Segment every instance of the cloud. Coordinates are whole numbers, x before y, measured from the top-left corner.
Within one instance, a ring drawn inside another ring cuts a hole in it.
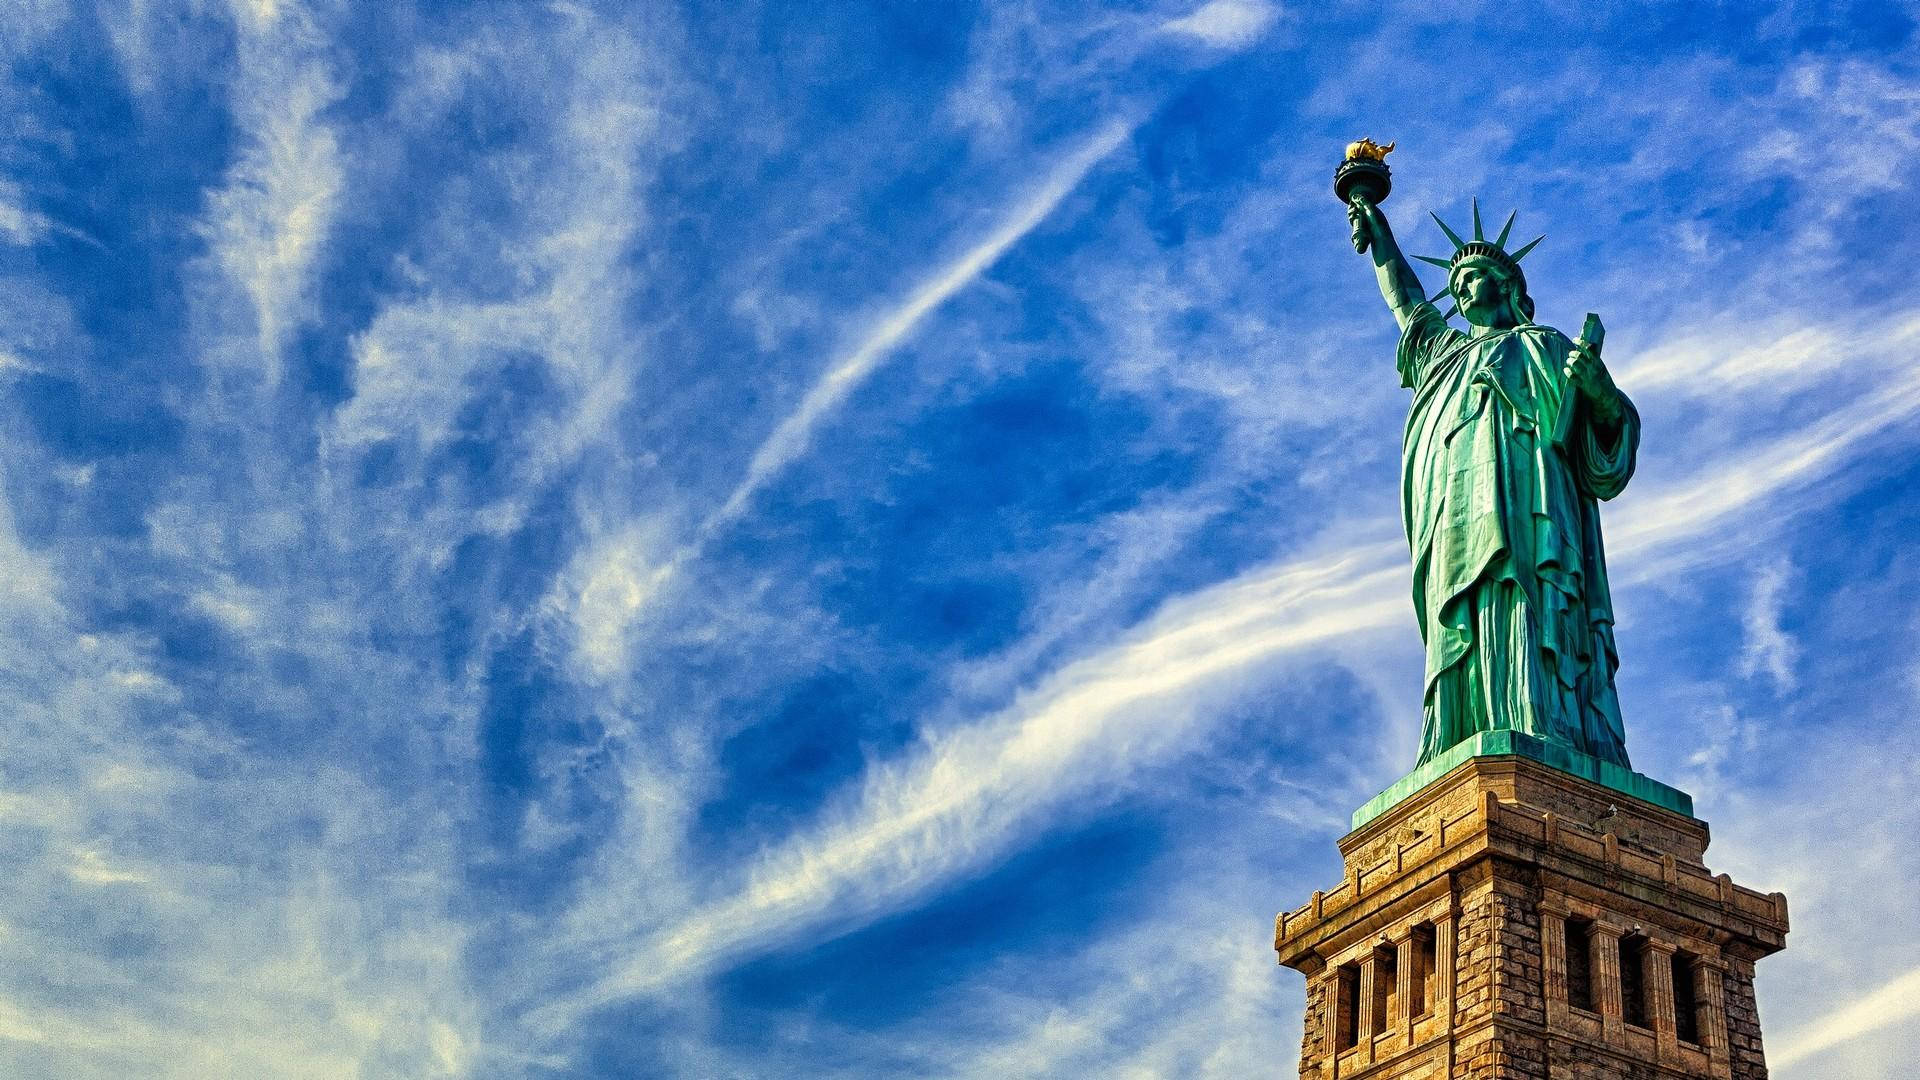
[[[238,91],[234,96],[235,112],[248,144],[221,188],[208,196],[212,216],[206,227],[210,263],[231,279],[248,301],[252,346],[217,349],[207,358],[224,367],[256,369],[270,387],[282,377],[283,349],[291,334],[315,316],[313,291],[318,265],[343,197],[345,170],[336,133],[321,115],[343,92],[319,52],[318,31],[300,19],[278,28],[265,18],[240,33]]]
[[[26,550],[6,510],[0,507],[0,556],[10,587],[0,591],[0,645],[13,659],[0,704],[14,720],[9,752],[17,766],[0,797],[11,871],[0,884],[0,1032],[0,1070],[13,1075],[204,1077],[345,1075],[367,1062],[386,1061],[405,1074],[454,1075],[428,1047],[453,1047],[473,1038],[474,1018],[457,974],[464,932],[445,920],[441,879],[418,871],[433,865],[433,815],[413,814],[403,841],[394,834],[392,793],[294,749],[276,759],[227,734],[200,685],[180,686],[161,672],[171,664],[152,640],[136,632],[89,630],[63,600],[83,581],[65,560]],[[279,633],[287,615],[262,593],[237,632]],[[242,675],[221,685],[263,717],[277,711],[272,694],[248,694]],[[359,677],[374,686],[388,676],[379,663],[360,663]],[[325,742],[331,734],[310,721],[302,736]],[[308,637],[309,656],[324,660],[328,645]],[[7,460],[31,460],[31,449],[15,446]],[[326,838],[320,845],[299,842],[313,828]]]
[[[582,578],[572,612],[576,649],[591,671],[604,678],[622,669],[629,646],[628,632],[633,623],[683,567],[692,552],[684,550],[661,556],[668,548],[659,523],[651,522],[629,528],[621,535],[604,541],[581,559],[581,568],[575,572]]]
[[[1272,1027],[1290,1022],[1300,994],[1275,972],[1271,954],[1260,945],[1271,922],[1262,914],[1272,901],[1273,880],[1216,864],[1181,881],[1158,882],[1159,901],[1137,919],[1074,946],[1064,955],[1016,956],[986,964],[984,973],[953,989],[953,1001],[937,1003],[942,1029],[906,1032],[925,1053],[924,1075],[960,1078],[1087,1076],[1139,1078],[1190,1075],[1208,1080],[1253,1076],[1272,1067]]]
[[[483,27],[445,49],[424,49],[407,64],[391,117],[399,131],[372,130],[368,158],[386,162],[412,143],[430,140],[470,107],[533,129],[524,142],[464,150],[451,168],[433,175],[429,209],[392,258],[411,286],[395,289],[353,338],[354,394],[335,417],[330,437],[339,452],[360,455],[392,439],[407,449],[406,464],[416,469],[458,437],[462,415],[508,396],[495,376],[511,365],[532,363],[549,379],[507,439],[518,448],[508,502],[519,500],[588,449],[619,442],[622,412],[644,359],[630,305],[638,280],[628,260],[650,224],[647,189],[656,157],[671,148],[675,135],[660,107],[668,62],[622,26],[590,19],[531,27],[515,23]],[[500,510],[501,527],[509,531],[517,518],[510,507]],[[498,213],[488,200],[506,200],[508,209]],[[412,177],[388,176],[388,183],[414,183]],[[537,64],[542,77],[524,77]]]
[[[1178,557],[1197,531],[1221,515],[1224,498],[1211,489],[1173,497],[1149,499],[1139,506],[1108,515],[1089,528],[1085,544],[1099,554],[1090,568],[1074,574],[1037,573],[1053,583],[1033,598],[1025,632],[1014,643],[986,657],[958,666],[946,677],[957,703],[1004,699],[1079,640],[1106,635],[1122,627],[1113,626],[1153,574]]]
[[[1898,373],[1920,339],[1920,318],[1901,311],[1889,317],[1859,323],[1802,325],[1771,334],[1766,326],[1713,327],[1700,334],[1684,336],[1639,353],[1618,372],[1620,380],[1638,393],[1700,396],[1735,389],[1742,394],[1783,393],[1857,376],[1862,368]]]
[[[570,576],[577,583],[575,597],[554,596],[548,603],[553,610],[572,609],[579,646],[590,670],[602,679],[616,672],[626,632],[652,599],[722,530],[745,515],[754,496],[805,452],[816,431],[939,306],[971,284],[1054,211],[1096,165],[1121,145],[1133,131],[1133,121],[1115,118],[1081,141],[983,238],[943,266],[867,329],[852,350],[835,359],[757,447],[742,477],[721,505],[702,520],[690,541],[669,552],[647,556],[657,545],[636,546],[630,535],[611,540],[582,556]]]
[[[1920,1015],[1920,968],[1915,968],[1826,1013],[1776,1042],[1768,1055],[1770,1065],[1778,1069],[1785,1069],[1841,1044]]]
[[[1627,561],[1625,580],[1644,579],[1672,571],[1678,559],[1695,562],[1715,557],[1724,543],[1746,545],[1748,535],[1717,535],[1709,528],[1751,507],[1764,497],[1777,497],[1774,516],[1813,483],[1836,472],[1862,444],[1920,413],[1920,372],[1908,371],[1896,376],[1890,383],[1830,412],[1791,434],[1730,452],[1728,460],[1698,480],[1671,485],[1659,491],[1636,493],[1609,522],[1609,549],[1617,553],[1637,549],[1660,553],[1661,560]],[[1696,543],[1676,550],[1674,540],[1702,536],[1717,543]]]
[[[1167,21],[1161,28],[1165,34],[1190,38],[1216,48],[1243,49],[1256,41],[1271,27],[1280,12],[1274,5],[1258,0],[1211,0],[1188,15]]]
[[[1199,716],[1190,694],[1252,663],[1345,634],[1391,625],[1403,617],[1402,576],[1393,545],[1381,549],[1280,565],[1177,601],[1122,642],[1061,669],[996,716],[937,737],[903,760],[870,768],[857,799],[821,826],[797,836],[757,862],[742,892],[705,908],[650,942],[589,991],[540,1011],[536,1023],[558,1029],[586,1009],[676,983],[760,945],[827,924],[844,927],[892,910],[999,853],[1039,813],[1072,795],[1097,793],[1166,753],[1184,752]]]
[[[850,353],[837,360],[809,390],[794,411],[782,420],[755,452],[740,483],[702,528],[706,535],[739,517],[754,494],[805,450],[816,427],[935,309],[968,285],[1053,212],[1089,171],[1128,138],[1134,128],[1131,120],[1112,119],[1074,148],[987,236],[940,269],[872,327]]]
[[[1777,690],[1784,692],[1793,689],[1795,682],[1794,667],[1799,651],[1796,640],[1780,628],[1780,620],[1783,597],[1792,575],[1792,565],[1784,561],[1776,561],[1761,568],[1754,580],[1748,604],[1742,619],[1746,640],[1741,659],[1741,672],[1750,677],[1763,671],[1771,678]]]
[[[1863,59],[1804,60],[1783,73],[1775,93],[1783,112],[1796,114],[1800,124],[1773,123],[1761,128],[1734,160],[1749,174],[1794,176],[1805,192],[1806,212],[1793,234],[1797,245],[1818,251],[1835,247],[1840,220],[1855,209],[1859,201],[1903,189],[1907,180],[1884,154],[1872,154],[1858,169],[1836,160],[1828,148],[1838,139],[1857,140],[1856,144],[1882,147],[1893,156],[1920,152],[1919,88],[1901,74]]]
[[[1715,865],[1747,883],[1784,890],[1794,904],[1794,926],[1786,951],[1761,963],[1757,980],[1770,1064],[1780,1076],[1896,1076],[1912,1039],[1920,974],[1911,937],[1901,931],[1911,919],[1911,894],[1900,886],[1916,876],[1916,786],[1920,784],[1920,733],[1908,722],[1915,699],[1912,686],[1863,695],[1861,680],[1832,678],[1833,671],[1858,671],[1857,659],[1826,657],[1809,670],[1791,704],[1770,709],[1755,749],[1723,795],[1715,829]],[[1872,586],[1880,613],[1900,606],[1890,598],[1912,592],[1912,574],[1896,570],[1885,587]],[[1836,850],[1860,872],[1835,875]],[[1791,762],[1784,782],[1764,779],[1783,762]],[[1884,615],[1873,632],[1885,632]]]
[[[39,243],[51,232],[90,242],[94,242],[83,233],[54,221],[45,215],[29,208],[24,193],[18,184],[0,177],[0,238],[15,245],[26,246]]]
[[[0,7],[0,24],[7,32],[5,45],[23,50],[63,28],[72,15],[71,0],[9,0]]]

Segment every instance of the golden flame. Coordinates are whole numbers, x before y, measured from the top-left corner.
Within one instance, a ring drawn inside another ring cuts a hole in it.
[[[1391,142],[1383,146],[1376,143],[1369,139],[1364,138],[1348,145],[1345,152],[1346,160],[1351,161],[1366,160],[1376,162],[1383,162],[1384,157],[1395,148],[1395,143]]]

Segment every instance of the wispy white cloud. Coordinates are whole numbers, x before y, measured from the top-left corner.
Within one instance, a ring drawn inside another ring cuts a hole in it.
[[[1741,672],[1750,677],[1763,671],[1780,691],[1792,690],[1796,681],[1794,670],[1799,648],[1794,638],[1783,630],[1780,624],[1786,590],[1793,576],[1792,565],[1782,559],[1764,565],[1755,576],[1742,622],[1746,639],[1741,660]]]
[[[55,556],[29,551],[0,507],[0,557],[9,587],[0,591],[0,646],[14,660],[0,700],[14,721],[9,753],[18,766],[0,792],[0,818],[12,838],[9,875],[0,884],[0,1030],[0,1069],[14,1075],[109,1076],[340,1076],[383,1059],[405,1074],[452,1076],[437,1049],[474,1040],[475,1021],[458,975],[464,932],[444,917],[443,886],[437,875],[419,875],[438,829],[429,815],[415,815],[401,843],[381,813],[390,796],[338,767],[310,767],[298,750],[278,760],[259,756],[198,709],[205,702],[160,675],[156,644],[137,633],[86,631],[62,599],[75,590],[71,567]],[[361,665],[370,683],[388,677],[379,664]],[[313,827],[324,830],[324,844],[296,842]],[[273,633],[257,616],[235,626]],[[275,708],[266,694],[254,707]]]
[[[480,223],[456,203],[422,224],[420,262],[396,256],[416,288],[383,304],[353,340],[354,392],[322,434],[326,454],[339,470],[340,506],[354,516],[341,525],[405,553],[405,570],[419,585],[444,572],[455,548],[469,537],[512,535],[555,476],[594,452],[622,446],[624,410],[646,358],[630,310],[637,279],[628,261],[649,223],[646,190],[654,163],[674,137],[657,106],[665,61],[622,27],[573,17],[552,35],[482,31],[453,49],[425,50],[410,66],[394,107],[402,138],[429,138],[463,95],[500,85],[511,88],[499,109],[522,109],[550,123],[538,174],[526,174],[527,151],[516,146],[476,157],[469,175],[446,178],[451,192],[467,186],[503,185],[517,196],[514,214]],[[506,480],[481,491],[433,475],[433,464],[463,433],[462,418],[477,409],[509,404],[523,411],[511,431],[497,433]],[[354,491],[350,476],[372,455],[390,454],[392,481],[374,492]],[[628,591],[608,572],[581,581],[593,609],[620,606]],[[584,652],[596,658],[617,649],[617,629],[588,618],[578,628]],[[535,365],[545,383],[538,393],[513,396],[496,378],[512,364]],[[648,531],[629,521],[603,542],[628,552]],[[491,612],[488,633],[519,627],[532,613],[502,609]],[[546,79],[519,84],[511,73],[566,56]],[[581,500],[582,529],[604,533],[598,501]],[[446,250],[483,231],[490,241],[467,252]],[[425,506],[413,497],[423,487],[436,493]],[[474,280],[505,285],[475,289]]]
[[[1279,8],[1262,0],[1211,0],[1188,15],[1167,21],[1161,28],[1164,33],[1191,38],[1217,48],[1239,49],[1247,47],[1259,39],[1272,25],[1279,15]]]
[[[1144,581],[1174,558],[1202,527],[1220,513],[1221,498],[1211,490],[1176,498],[1156,499],[1103,518],[1090,528],[1085,543],[1100,554],[1090,569],[1072,575],[1035,571],[1034,575],[1051,583],[1034,597],[1025,632],[1012,644],[984,658],[956,667],[947,678],[956,704],[1001,700],[1029,681],[1071,643],[1122,629],[1112,625],[1126,605],[1138,596]]]
[[[1912,895],[1902,886],[1920,871],[1912,836],[1920,824],[1914,793],[1920,786],[1920,735],[1909,722],[1915,702],[1911,686],[1864,694],[1859,680],[1823,679],[1808,676],[1795,698],[1807,717],[1780,707],[1769,711],[1759,743],[1760,761],[1743,770],[1745,782],[1722,792],[1715,832],[1716,865],[1743,881],[1784,891],[1793,903],[1794,927],[1785,952],[1761,962],[1757,979],[1769,1064],[1782,1079],[1833,1075],[1897,1077],[1910,1052],[1920,1000],[1920,956],[1910,935]],[[1896,570],[1884,589],[1874,589],[1877,631],[1893,618],[1904,641],[1910,640],[1914,616],[1893,598],[1912,592],[1911,574]],[[1767,783],[1759,776],[1782,759],[1793,762],[1785,783]],[[1856,870],[1836,875],[1837,857]],[[1838,669],[1859,670],[1844,660]]]
[[[1763,337],[1764,327],[1712,327],[1701,333],[1661,343],[1637,355],[1618,373],[1622,383],[1641,393],[1694,396],[1721,393],[1735,387],[1743,394],[1790,392],[1811,385],[1856,377],[1864,370],[1899,369],[1920,339],[1920,318],[1904,312],[1885,318],[1845,324],[1804,325]]]
[[[1262,915],[1271,904],[1271,880],[1215,865],[1202,887],[1195,881],[1167,885],[1153,909],[1123,927],[1094,937],[1064,957],[1009,958],[954,990],[955,1002],[940,1007],[947,1031],[910,1032],[929,1053],[928,1076],[975,1077],[1092,1075],[1144,1079],[1180,1074],[1215,1080],[1253,1075],[1272,1066],[1272,1026],[1289,1024],[1299,992],[1276,972],[1270,953],[1261,945],[1271,921]],[[971,1024],[975,1011],[992,1019]]]
[[[251,370],[272,387],[281,378],[282,350],[290,335],[316,314],[312,292],[319,262],[342,200],[345,174],[337,135],[322,114],[342,93],[324,56],[322,32],[301,11],[276,22],[272,5],[241,5],[238,79],[232,106],[248,143],[220,189],[209,194],[211,216],[205,227],[211,263],[232,280],[246,300],[252,333],[204,358],[225,369]]]
[[[422,458],[442,445],[472,394],[473,362],[520,345],[550,361],[570,409],[529,434],[517,497],[611,426],[607,385],[630,378],[618,263],[641,209],[636,148],[652,137],[644,67],[621,34],[586,26],[593,48],[524,48],[573,61],[557,88],[552,157],[530,221],[493,222],[532,283],[533,302],[476,301],[428,273],[410,299],[376,311],[366,340],[405,366],[447,379],[383,383],[378,362],[367,365],[366,398],[319,416],[321,463],[275,385],[298,331],[315,321],[318,284],[354,183],[382,165],[381,131],[341,121],[334,108],[344,90],[329,9],[284,2],[235,7],[232,66],[214,79],[233,98],[234,150],[195,227],[207,253],[183,274],[182,363],[211,373],[212,393],[183,402],[190,430],[175,465],[145,486],[146,524],[130,540],[75,533],[37,553],[0,528],[0,646],[23,659],[0,695],[17,725],[9,754],[25,768],[0,795],[16,873],[0,886],[0,1025],[21,1038],[0,1048],[0,1073],[71,1076],[464,1076],[494,1059],[483,1038],[485,1001],[465,969],[479,921],[456,914],[457,836],[473,707],[471,688],[374,639],[434,615],[432,577],[464,537],[513,523],[457,485],[424,490]],[[183,663],[151,629],[81,629],[104,591],[125,589],[156,609],[155,620],[209,654]],[[70,463],[33,444],[10,446],[7,460],[81,479],[125,468],[119,461]],[[396,448],[404,496],[355,483],[367,449],[382,439]],[[73,362],[50,317],[16,346],[24,363]],[[168,38],[143,38],[164,67]],[[482,633],[500,615],[476,603]],[[399,79],[396,111],[418,87]],[[462,316],[487,315],[463,338]]]
[[[6,30],[7,43],[2,48],[10,46],[24,50],[64,26],[72,14],[71,0],[9,0],[4,4],[0,4],[0,26]]]
[[[537,487],[542,476],[616,437],[620,414],[643,358],[627,309],[637,279],[625,263],[650,222],[646,189],[656,157],[671,145],[673,134],[658,105],[665,61],[622,27],[589,19],[569,20],[550,36],[523,28],[479,31],[454,47],[421,50],[408,66],[393,107],[397,142],[431,138],[463,96],[489,88],[504,98],[489,107],[539,118],[543,141],[538,172],[529,172],[529,149],[513,145],[475,156],[460,172],[437,177],[448,196],[475,187],[502,189],[514,202],[512,213],[480,222],[457,198],[422,221],[413,245],[393,257],[415,287],[386,301],[353,340],[355,393],[335,418],[329,439],[342,454],[358,454],[385,440],[399,440],[413,469],[454,435],[460,413],[490,392],[484,378],[513,360],[535,359],[556,381],[555,398],[514,433],[519,480],[509,498]],[[518,80],[515,75],[536,62],[547,66],[542,80]],[[515,515],[507,510],[493,528],[511,529]],[[464,234],[476,231],[487,239],[477,244]]]
[[[918,1007],[881,1031],[800,1009],[772,1018],[767,1035],[777,1049],[705,1045],[697,1036],[664,1056],[689,1073],[722,1074],[753,1071],[766,1059],[805,1060],[808,1075],[835,1080],[881,1075],[974,1078],[1084,1075],[1138,1078],[1192,1074],[1209,1080],[1248,1076],[1272,1064],[1275,1029],[1296,1025],[1299,991],[1276,972],[1264,942],[1271,935],[1271,866],[1253,871],[1225,844],[1198,858],[1193,851],[1140,871],[1140,881],[1156,899],[1130,918],[1102,920],[1098,930],[1074,931],[1042,950],[999,949],[957,978],[929,991]],[[836,1048],[832,1056],[809,1053],[822,1045]],[[1016,915],[1006,933],[1020,934]],[[676,994],[669,1009],[688,999]]]
[[[1773,1068],[1786,1069],[1846,1042],[1920,1016],[1920,968],[1915,968],[1828,1012],[1776,1042],[1767,1056]]]
[[[19,184],[0,176],[0,240],[22,246],[40,243],[49,233],[57,233],[95,243],[80,231],[64,225],[30,208],[26,195]]]
[[[1626,563],[1628,580],[1643,579],[1672,571],[1678,560],[1696,561],[1715,557],[1721,543],[1693,543],[1678,551],[1672,544],[1679,539],[1694,537],[1744,544],[1746,535],[1715,534],[1713,528],[1767,496],[1804,497],[1810,484],[1834,474],[1862,444],[1920,413],[1920,372],[1907,371],[1890,380],[1888,384],[1832,411],[1800,430],[1758,445],[1741,447],[1728,455],[1730,459],[1698,480],[1677,483],[1661,491],[1637,492],[1610,521],[1608,546],[1612,552],[1639,549],[1660,553],[1661,558]]]
[[[943,266],[867,329],[850,351],[835,360],[757,447],[742,477],[721,505],[701,521],[691,540],[670,549],[637,547],[629,533],[583,555],[573,574],[575,595],[550,602],[558,609],[571,608],[582,651],[592,671],[603,677],[616,670],[627,630],[641,617],[649,601],[698,555],[713,536],[746,513],[754,496],[805,452],[816,431],[937,308],[972,283],[1050,215],[1096,166],[1129,137],[1135,121],[1123,118],[1109,121],[1075,147],[983,238]]]
[[[1103,126],[1062,159],[1033,192],[1026,196],[992,232],[944,267],[877,322],[848,354],[836,361],[809,390],[794,411],[781,421],[756,451],[740,483],[703,527],[703,535],[738,518],[756,492],[804,451],[818,424],[873,372],[880,362],[917,328],[927,315],[967,286],[1052,213],[1093,168],[1131,135],[1134,121],[1116,118]]]
[[[1103,5],[1086,6],[1039,1],[988,5],[975,27],[967,72],[948,94],[945,114],[984,146],[1001,149],[1016,145],[1049,110],[1039,103],[1102,114],[1113,111],[1132,68],[1186,46],[1204,65],[1257,44],[1279,19],[1283,6],[1266,0],[1208,0],[1196,8],[1187,0],[1161,0],[1143,9]]]
[[[1798,123],[1770,122],[1753,131],[1735,159],[1749,175],[1788,175],[1803,187],[1802,211],[1794,225],[1794,241],[1803,250],[1832,256],[1839,220],[1861,200],[1905,188],[1907,180],[1887,156],[1912,155],[1920,150],[1920,87],[1898,72],[1865,60],[1807,60],[1785,71],[1768,105],[1794,117]],[[1834,156],[1829,148],[1838,139],[1854,140],[1854,144],[1885,149],[1870,155],[1856,170]]]
[[[1403,615],[1394,547],[1274,567],[1177,602],[1119,644],[1061,669],[999,715],[935,738],[905,759],[869,769],[858,798],[820,827],[796,837],[757,863],[741,893],[707,907],[643,947],[585,994],[542,1010],[541,1024],[558,1027],[597,1005],[679,982],[754,947],[823,924],[849,926],[896,908],[999,852],[1040,811],[1071,795],[1097,792],[1161,755],[1186,750],[1198,717],[1191,694],[1254,662],[1345,634],[1388,626]]]

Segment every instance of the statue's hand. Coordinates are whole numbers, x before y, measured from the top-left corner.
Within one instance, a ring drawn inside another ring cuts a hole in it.
[[[1378,237],[1386,230],[1385,218],[1373,203],[1360,195],[1356,194],[1349,198],[1348,211],[1352,241],[1357,253],[1364,253],[1377,242]]]
[[[1604,427],[1616,427],[1624,417],[1621,395],[1597,352],[1576,341],[1564,369],[1564,375],[1573,388],[1586,399],[1593,419]]]

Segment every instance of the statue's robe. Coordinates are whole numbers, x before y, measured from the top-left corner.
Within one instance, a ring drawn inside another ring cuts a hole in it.
[[[1629,401],[1617,430],[1600,429],[1563,373],[1573,344],[1553,328],[1528,323],[1475,339],[1449,326],[1430,303],[1421,303],[1402,334],[1396,361],[1404,384],[1414,392],[1403,448],[1403,515],[1413,560],[1413,597],[1427,654],[1421,763],[1480,730],[1515,729],[1623,766],[1628,764],[1613,677],[1618,665],[1597,503],[1621,492],[1634,470],[1640,419]]]

